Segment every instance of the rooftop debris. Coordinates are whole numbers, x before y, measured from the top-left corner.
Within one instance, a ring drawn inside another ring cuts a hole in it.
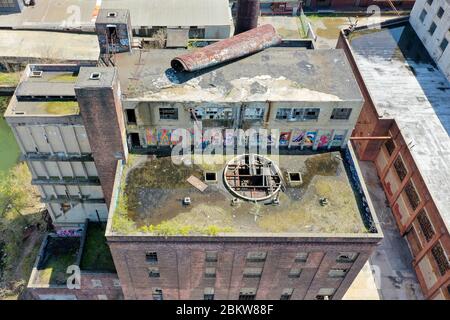
[[[205,191],[205,189],[209,186],[202,181],[196,177],[192,175],[186,180],[186,181],[190,183],[192,185],[197,189],[201,191],[201,192]]]
[[[171,60],[171,67],[178,72],[185,71],[191,72],[209,67],[228,61],[249,55],[281,43],[282,39],[277,33],[274,27],[270,24],[266,24],[261,26],[239,34],[227,39],[215,43],[189,53],[178,56]]]

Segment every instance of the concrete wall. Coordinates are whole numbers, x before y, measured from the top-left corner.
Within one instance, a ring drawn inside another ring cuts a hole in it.
[[[218,108],[229,113],[228,120],[212,119],[207,121],[204,116],[201,121],[204,129],[212,128],[227,129],[237,128],[241,129],[256,128],[277,129],[281,132],[280,137],[275,138],[281,146],[313,148],[345,147],[349,137],[354,127],[362,106],[362,102],[358,101],[320,102],[272,102],[266,103],[262,102],[225,104],[197,103],[178,103],[134,101],[124,101],[124,109],[135,109],[136,124],[127,122],[127,133],[139,133],[141,147],[156,145],[168,145],[167,141],[160,138],[170,134],[176,128],[193,128],[195,124],[191,117],[192,110],[196,108]],[[320,108],[319,118],[315,120],[294,121],[275,119],[279,108]],[[349,120],[335,120],[330,118],[334,108],[352,108]],[[160,119],[159,108],[175,108],[178,113],[178,120],[173,120]],[[308,143],[301,143],[299,138],[307,135],[311,138]],[[261,117],[257,119],[251,116],[256,114],[256,107],[261,110]],[[125,121],[129,120],[125,111]]]
[[[122,286],[125,299],[153,299],[152,293],[156,287],[162,289],[164,299],[187,299],[202,300],[205,288],[214,288],[215,299],[237,300],[242,289],[253,288],[256,292],[256,299],[266,299],[279,300],[284,289],[294,289],[291,299],[315,299],[321,289],[334,289],[331,299],[341,299],[368,258],[379,239],[373,238],[360,239],[354,238],[293,238],[287,239],[247,237],[234,239],[217,237],[198,239],[194,237],[163,238],[153,237],[133,237],[107,236],[110,247]],[[266,259],[261,262],[246,261],[247,254],[254,251],[267,253]],[[358,252],[356,260],[352,262],[339,262],[337,258],[341,252]],[[244,268],[262,268],[261,277],[244,277]],[[347,269],[345,277],[333,278],[328,275],[331,268]],[[158,262],[154,265],[146,261],[146,252],[157,252]],[[218,257],[217,262],[209,262],[205,259],[206,251],[217,251]],[[149,268],[159,268],[160,278],[149,277]],[[216,277],[210,278],[205,276],[205,269],[213,267],[216,271]],[[306,261],[295,261],[297,253],[309,253]],[[301,269],[299,277],[289,277],[290,269]]]
[[[417,0],[410,16],[410,22],[417,34],[424,44],[427,50],[449,80],[450,80],[450,44],[446,48],[444,52],[440,47],[441,43],[445,39],[450,43],[450,3],[445,0],[433,0],[430,6],[427,0]],[[436,29],[432,35],[429,31],[432,23],[436,23]],[[443,16],[440,18],[436,15],[441,7],[444,11]],[[422,11],[427,13],[422,22],[421,18]]]

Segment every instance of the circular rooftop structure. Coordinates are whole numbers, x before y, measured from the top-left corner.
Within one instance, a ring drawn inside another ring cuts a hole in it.
[[[250,201],[264,201],[275,197],[282,188],[282,176],[279,168],[276,163],[266,157],[255,154],[245,154],[236,157],[229,161],[226,166],[223,174],[224,178],[224,182],[227,188],[234,196]]]

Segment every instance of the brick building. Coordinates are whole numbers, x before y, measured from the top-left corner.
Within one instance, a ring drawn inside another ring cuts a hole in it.
[[[381,29],[364,27],[358,28],[352,32],[342,33],[337,46],[345,50],[366,101],[355,128],[354,135],[365,137],[379,137],[383,139],[364,140],[354,143],[356,153],[360,159],[374,162],[401,235],[406,238],[413,256],[412,263],[426,299],[450,299],[450,268],[449,257],[450,251],[449,220],[450,159],[449,155],[450,145],[449,133],[450,120],[447,114],[450,85],[445,76],[441,73],[407,20],[400,19],[387,22]]]

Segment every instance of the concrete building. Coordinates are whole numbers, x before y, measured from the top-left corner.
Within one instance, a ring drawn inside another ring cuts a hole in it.
[[[447,110],[450,88],[450,84],[446,78],[439,70],[406,18],[386,22],[381,29],[361,27],[346,35],[342,33],[337,46],[345,50],[366,101],[355,128],[354,135],[358,137],[376,137],[372,140],[362,140],[353,144],[360,159],[374,162],[401,235],[405,237],[409,245],[413,258],[412,264],[426,299],[450,299],[450,240],[449,231],[450,149],[450,118]]]
[[[272,48],[241,59],[235,63],[225,64],[214,70],[202,73],[174,73],[167,69],[172,58],[187,51],[183,50],[156,50],[136,52],[132,55],[120,55],[115,58],[119,68],[129,145],[132,150],[148,151],[154,148],[174,145],[170,140],[171,132],[178,128],[193,128],[195,123],[201,123],[204,129],[215,128],[221,131],[224,141],[230,141],[226,135],[225,129],[235,129],[264,128],[269,130],[276,129],[280,131],[279,136],[273,138],[273,144],[282,148],[297,149],[327,150],[346,146],[363,104],[361,96],[342,51],[338,50],[313,50],[281,47]],[[296,68],[297,72],[291,72],[292,68]]]
[[[450,48],[449,44],[450,40],[450,1],[446,0],[418,0],[411,12],[410,19],[410,23],[423,43],[428,52],[448,79],[450,80]]]
[[[121,9],[100,9],[95,23],[95,27],[98,38],[101,54],[111,54],[131,51],[132,41],[132,35],[130,15],[129,10]]]
[[[145,37],[150,37],[155,34],[158,30],[179,29],[185,29],[188,33],[188,38],[194,38],[221,39],[228,38],[231,34],[231,27],[233,23],[229,6],[228,0],[192,0],[188,1],[164,0],[151,0],[153,1],[139,0],[130,1],[122,0],[103,0],[100,8],[109,10],[121,8],[130,10],[133,33],[135,35]]]
[[[32,183],[39,186],[40,193],[56,226],[76,226],[88,219],[94,221],[106,221],[111,194],[110,186],[115,178],[108,175],[108,171],[115,173],[115,162],[126,157],[126,149],[119,147],[126,134],[121,135],[120,122],[114,123],[114,110],[118,110],[121,117],[121,107],[117,92],[118,83],[114,69],[94,68],[81,67],[78,65],[28,65],[5,113],[5,119],[11,127],[22,152],[22,157],[27,163],[32,174]],[[108,127],[97,125],[96,119],[89,118],[93,111],[109,118]],[[109,157],[116,159],[111,164]],[[93,140],[88,135],[98,137]],[[95,101],[97,106],[91,106]]]
[[[24,1],[22,0],[0,0],[0,13],[14,13],[21,12],[24,6]]]

